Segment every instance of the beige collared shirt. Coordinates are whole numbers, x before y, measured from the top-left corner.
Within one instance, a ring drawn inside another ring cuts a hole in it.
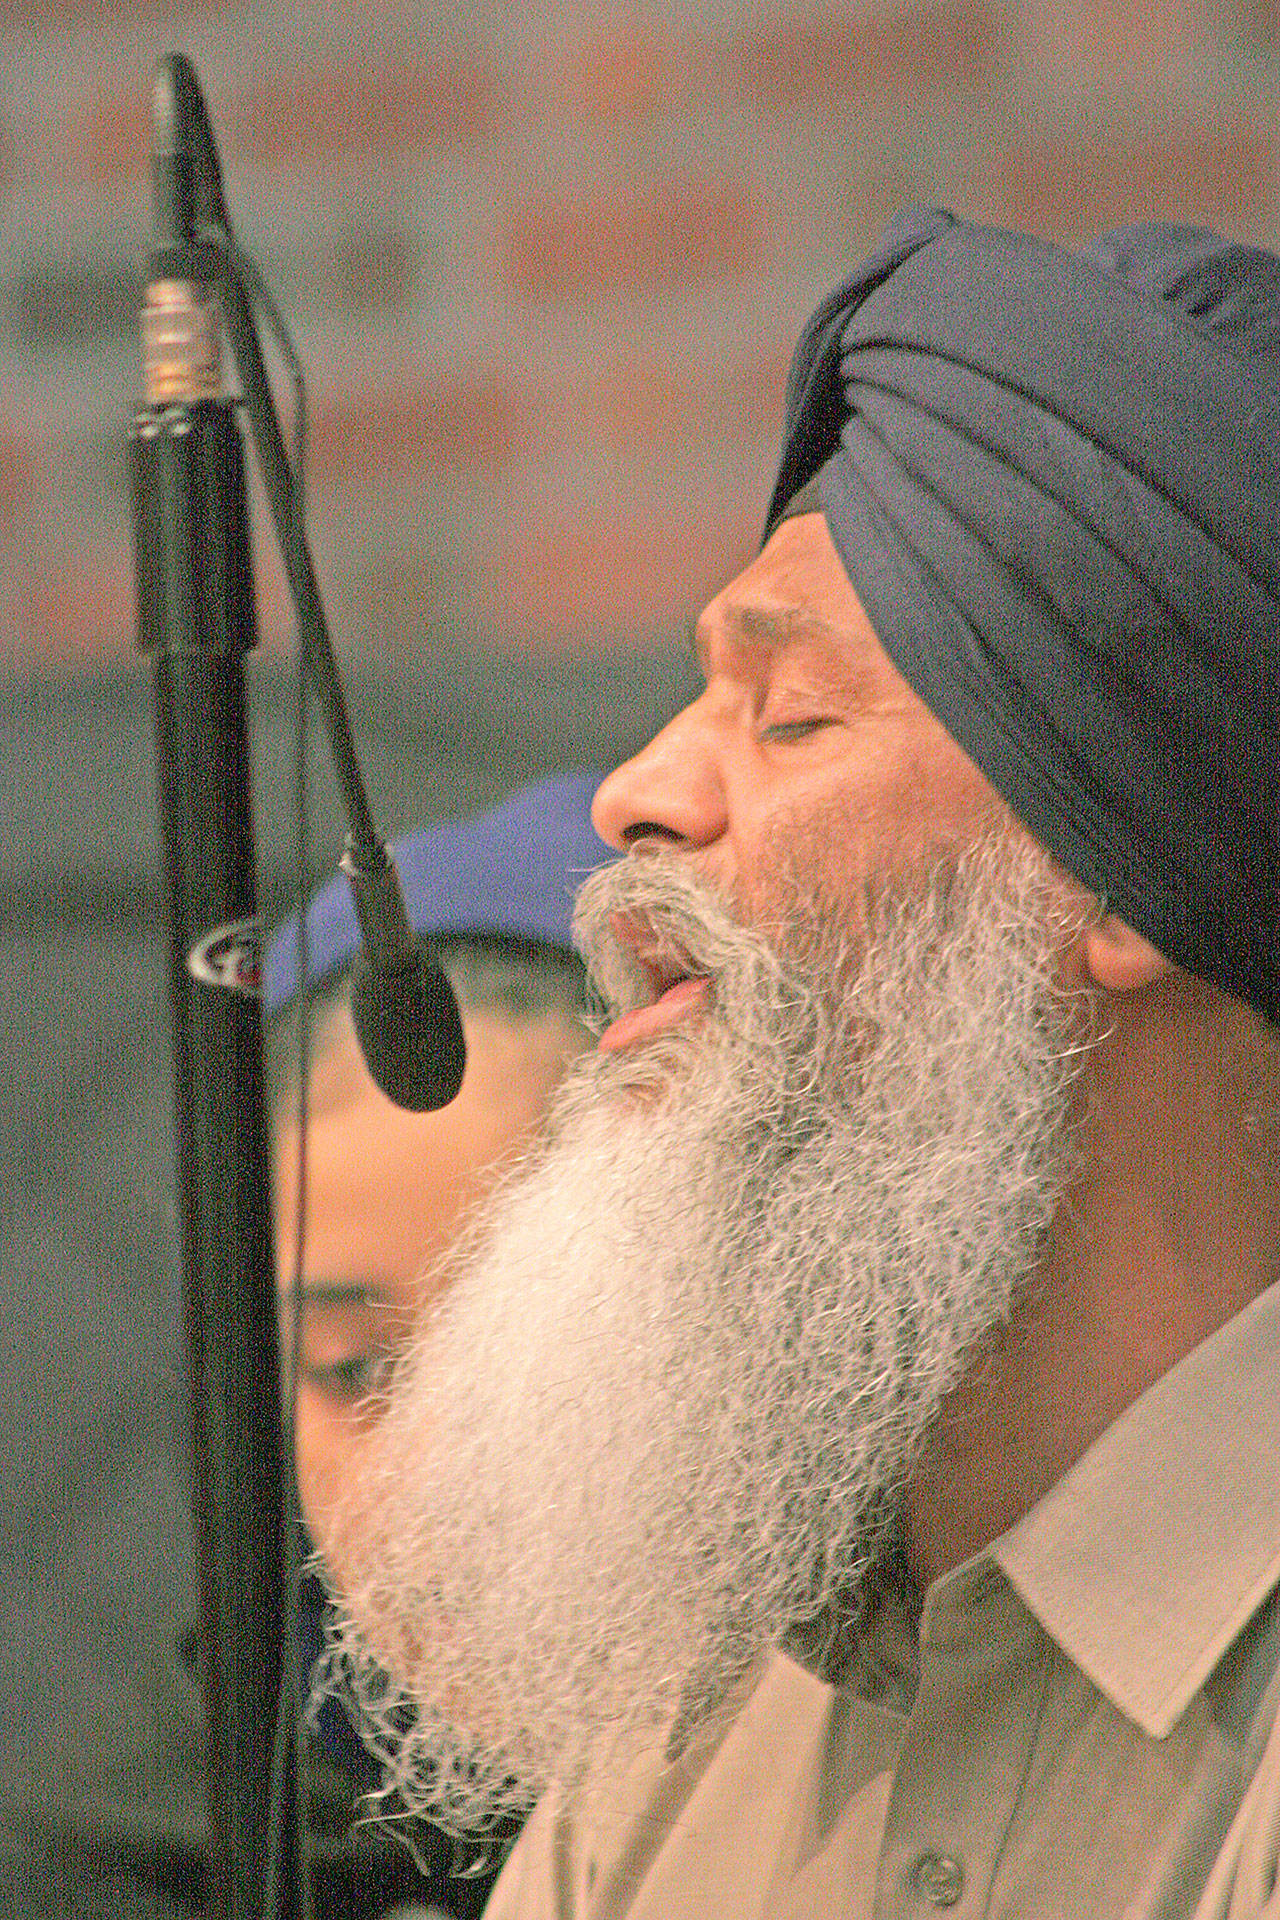
[[[536,1812],[497,1886],[486,1920],[919,1920],[942,1911],[961,1920],[1280,1920],[1280,1730],[1274,1731],[1280,1681],[1280,1287],[1273,1287],[1153,1386],[1015,1528],[928,1590],[916,1647],[859,1663],[859,1677],[829,1687],[782,1653],[768,1661],[729,1723],[695,1741],[676,1764],[644,1768],[618,1791],[605,1817],[573,1823]]]

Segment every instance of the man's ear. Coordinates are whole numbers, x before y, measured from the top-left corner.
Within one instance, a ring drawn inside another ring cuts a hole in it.
[[[1153,985],[1171,971],[1171,964],[1149,941],[1116,915],[1108,914],[1101,922],[1087,929],[1083,937],[1084,958],[1090,979],[1105,991],[1116,994],[1132,991]]]

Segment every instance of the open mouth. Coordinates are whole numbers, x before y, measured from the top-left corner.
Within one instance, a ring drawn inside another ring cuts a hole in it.
[[[638,1004],[621,1013],[604,1031],[598,1043],[602,1051],[618,1051],[668,1031],[708,1006],[713,985],[709,976],[698,972],[688,954],[675,942],[657,930],[645,916],[619,912],[610,918],[614,937],[634,961],[638,986],[645,995]]]

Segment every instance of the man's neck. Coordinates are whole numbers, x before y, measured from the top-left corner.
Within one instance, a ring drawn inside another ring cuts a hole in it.
[[[1181,985],[1110,1006],[1105,1036],[1093,1050],[1080,1084],[1083,1173],[1061,1207],[1039,1271],[1023,1290],[1010,1322],[977,1354],[944,1408],[925,1447],[907,1500],[907,1541],[913,1572],[923,1586],[978,1551],[1020,1519],[1144,1390],[1279,1276],[1280,1210],[1274,1161],[1256,1149],[1248,1094],[1218,1017],[1188,1019],[1186,1001],[1203,1017],[1203,993]]]

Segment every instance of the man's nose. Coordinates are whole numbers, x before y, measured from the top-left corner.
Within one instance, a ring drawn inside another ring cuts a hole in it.
[[[712,844],[724,833],[727,823],[723,780],[698,701],[675,717],[646,747],[605,778],[597,792],[592,811],[593,824],[603,840],[624,852],[649,839],[671,847],[700,849]]]

